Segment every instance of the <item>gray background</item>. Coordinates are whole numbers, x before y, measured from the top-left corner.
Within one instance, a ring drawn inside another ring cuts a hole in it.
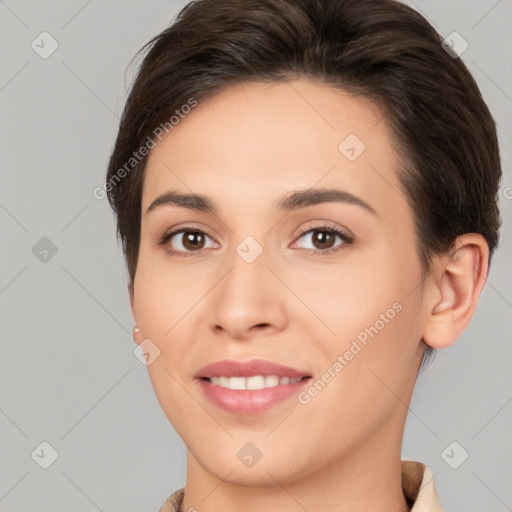
[[[0,1],[0,130],[1,179],[0,200],[1,241],[0,294],[2,344],[0,370],[0,511],[7,512],[157,511],[170,493],[185,483],[185,448],[160,409],[149,382],[146,369],[134,356],[124,262],[115,238],[113,219],[106,200],[95,200],[91,191],[101,184],[131,75],[124,76],[128,61],[147,40],[166,27],[185,1],[44,1]],[[501,247],[497,253],[473,323],[453,347],[439,352],[435,361],[420,375],[406,426],[402,457],[425,462],[431,469],[446,512],[512,510],[511,270],[512,177],[510,171],[512,84],[510,62],[512,1],[418,1],[409,3],[428,17],[443,37],[457,30],[470,45],[462,57],[476,78],[498,124],[505,174],[500,196],[504,224]],[[30,46],[42,31],[48,31],[60,46],[51,56],[43,60]],[[50,449],[38,446],[46,440],[59,454],[48,470],[38,465],[49,461]],[[51,240],[58,252],[44,254],[46,240],[33,248],[43,236]],[[467,450],[469,457],[456,470],[449,466],[461,463]]]

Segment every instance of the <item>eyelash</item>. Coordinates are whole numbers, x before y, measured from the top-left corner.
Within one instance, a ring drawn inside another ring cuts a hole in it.
[[[323,250],[317,249],[303,249],[309,253],[317,254],[326,255],[342,250],[345,245],[349,245],[353,243],[354,239],[341,230],[337,228],[328,226],[319,226],[317,227],[310,227],[305,229],[301,231],[296,240],[298,240],[307,234],[317,232],[326,232],[337,236],[341,239],[343,243],[335,246],[331,248]]]
[[[165,246],[166,252],[170,255],[175,255],[179,256],[188,257],[193,256],[202,251],[201,250],[195,251],[183,251],[171,249],[168,247],[166,245],[172,237],[180,233],[185,233],[190,232],[199,233],[208,237],[211,238],[206,232],[198,228],[190,227],[185,226],[176,230],[168,232],[163,235],[158,242],[158,246]]]
[[[314,232],[325,232],[339,236],[343,243],[328,249],[323,250],[317,249],[303,249],[308,252],[316,254],[327,255],[341,250],[343,246],[352,244],[355,240],[340,229],[328,226],[319,226],[305,229],[298,234],[297,241],[305,235]],[[165,246],[172,237],[180,233],[192,232],[201,234],[211,238],[204,230],[191,227],[185,227],[166,233],[162,236],[158,242],[158,246]],[[202,250],[192,251],[183,251],[170,249],[166,246],[166,252],[170,255],[175,255],[187,257],[196,255],[198,253]]]

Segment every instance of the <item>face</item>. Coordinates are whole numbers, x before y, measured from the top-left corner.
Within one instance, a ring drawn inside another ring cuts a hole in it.
[[[132,312],[144,338],[159,355],[147,368],[161,407],[187,446],[191,461],[221,479],[252,485],[297,480],[331,465],[374,455],[376,450],[396,454],[410,397],[422,354],[421,329],[424,316],[422,273],[415,243],[413,214],[395,174],[400,162],[381,112],[372,103],[314,82],[298,80],[287,83],[249,83],[228,88],[200,103],[152,149],[147,165],[143,190],[140,249],[132,296]],[[220,361],[219,367],[205,368]]]

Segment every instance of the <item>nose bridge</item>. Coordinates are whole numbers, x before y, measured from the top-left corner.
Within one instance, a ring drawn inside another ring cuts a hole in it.
[[[254,250],[251,246],[247,251],[247,246],[240,244],[230,260],[230,270],[224,281],[222,297],[226,303],[236,305],[240,309],[247,304],[252,303],[253,307],[261,303],[266,302],[261,300],[266,294],[266,284],[268,281],[267,255],[262,252],[256,258],[254,255]],[[244,248],[246,252],[239,250]]]
[[[212,322],[214,326],[228,332],[234,337],[244,337],[253,326],[271,326],[276,329],[282,328],[285,323],[285,310],[281,293],[278,286],[272,280],[273,276],[267,267],[268,261],[268,254],[258,242],[250,236],[246,238],[237,246],[228,263],[230,267],[229,271],[220,282],[212,303]]]

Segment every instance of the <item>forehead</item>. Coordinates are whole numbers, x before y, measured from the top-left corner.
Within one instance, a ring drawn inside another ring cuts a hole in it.
[[[342,186],[354,194],[384,203],[402,200],[399,183],[396,176],[399,159],[393,147],[392,138],[383,113],[375,104],[364,98],[350,96],[345,92],[310,80],[295,80],[276,83],[245,83],[229,87],[197,104],[152,150],[148,161],[143,192],[143,209],[147,208],[152,200],[167,189],[211,195],[222,201],[234,201],[241,205],[274,200],[291,189],[315,187]]]

